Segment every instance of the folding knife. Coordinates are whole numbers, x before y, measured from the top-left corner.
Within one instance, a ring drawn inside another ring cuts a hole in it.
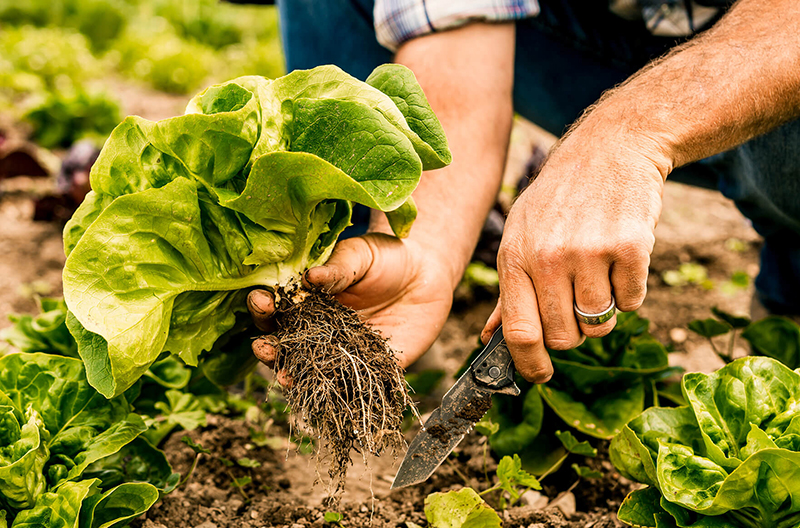
[[[492,405],[492,394],[520,395],[520,390],[515,383],[515,367],[505,342],[500,326],[489,342],[464,373],[443,397],[440,407],[435,409],[420,431],[411,443],[392,484],[392,490],[426,481]]]

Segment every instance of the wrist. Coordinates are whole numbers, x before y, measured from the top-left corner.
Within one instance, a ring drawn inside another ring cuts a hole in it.
[[[450,232],[451,236],[446,238],[442,236],[442,231],[449,228],[433,229],[423,221],[418,221],[412,226],[409,236],[403,240],[411,252],[416,253],[414,261],[435,271],[435,275],[453,290],[459,284],[472,253],[472,248],[458,242],[456,233]],[[394,236],[385,215],[378,211],[373,211],[367,232],[384,234]]]
[[[610,100],[598,106],[579,123],[562,143],[562,146],[570,145],[585,152],[602,152],[625,161],[627,165],[651,167],[654,171],[645,171],[651,174],[657,174],[662,184],[676,166],[676,139],[669,131],[658,125],[660,119],[644,119],[637,117],[636,112],[621,107],[615,102]]]

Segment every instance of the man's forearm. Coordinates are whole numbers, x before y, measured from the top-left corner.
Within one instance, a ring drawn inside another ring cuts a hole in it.
[[[572,131],[577,132],[582,129],[617,133],[632,140],[631,147],[650,150],[664,178],[674,168],[729,149],[800,116],[800,10],[795,0],[739,0],[727,15],[711,29],[641,71],[621,86],[607,93]]]
[[[501,183],[513,114],[512,97],[515,34],[513,24],[473,24],[459,29],[429,35],[412,40],[402,46],[394,60],[409,67],[415,74],[437,116],[443,125],[453,156],[453,163],[445,168],[424,174],[414,197],[420,213],[409,237],[447,261],[454,288],[468,262],[487,214],[494,203]],[[386,230],[384,215],[374,215],[372,229]]]

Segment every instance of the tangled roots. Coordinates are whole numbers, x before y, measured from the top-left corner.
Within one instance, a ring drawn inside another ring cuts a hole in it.
[[[404,445],[401,428],[405,407],[410,406],[416,411],[409,395],[403,372],[386,340],[359,319],[355,311],[343,305],[327,293],[299,290],[293,293],[280,292],[276,321],[278,329],[275,335],[280,342],[275,369],[285,370],[291,380],[290,386],[284,389],[285,396],[299,427],[320,440],[320,445],[331,458],[328,472],[331,479],[330,502],[335,504],[342,493],[348,464],[352,463],[350,449],[378,455],[388,450],[393,451]]]

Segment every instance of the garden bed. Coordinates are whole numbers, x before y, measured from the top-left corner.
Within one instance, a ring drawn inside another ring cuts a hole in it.
[[[661,341],[675,345],[670,361],[693,370],[711,371],[721,365],[704,339],[681,332],[692,319],[708,317],[711,305],[739,313],[748,311],[752,286],[729,288],[733,273],[744,271],[751,279],[757,271],[758,239],[732,205],[717,194],[668,183],[665,192],[665,213],[657,232],[658,241],[651,261],[648,297],[640,314],[652,320],[651,331]],[[184,526],[192,528],[324,526],[327,509],[321,504],[326,494],[325,484],[317,484],[316,466],[310,455],[298,452],[289,446],[289,431],[285,425],[272,425],[268,446],[252,440],[251,425],[242,419],[210,414],[207,427],[187,435],[216,456],[203,456],[189,482],[166,497],[134,525],[147,528]],[[489,458],[484,469],[483,436],[472,432],[446,463],[427,482],[407,489],[390,491],[391,482],[400,461],[389,455],[369,460],[369,471],[357,455],[350,470],[341,506],[342,526],[425,526],[424,501],[429,493],[470,486],[479,492],[491,486],[497,462]],[[60,270],[63,265],[60,226],[31,222],[33,197],[46,191],[51,182],[22,178],[2,183],[0,199],[0,252],[0,308],[2,314],[36,311],[35,295],[60,295]],[[531,503],[501,511],[505,527],[579,527],[608,528],[621,525],[614,516],[618,506],[633,485],[616,474],[602,450],[600,457],[581,462],[604,474],[600,480],[581,481],[566,495],[576,480],[569,467],[545,479],[541,495],[531,494],[521,501]],[[490,295],[482,297],[459,297],[454,310],[437,343],[419,365],[418,369],[442,369],[448,373],[434,393],[423,399],[422,412],[430,411],[453,381],[452,375],[467,358],[494,303]],[[164,449],[176,472],[186,475],[195,454],[181,439],[187,433],[179,431],[166,441]],[[700,265],[710,282],[669,285],[664,279],[666,272],[679,271],[685,264]],[[234,460],[245,458],[255,461],[259,467],[225,466],[218,457]],[[234,479],[252,479],[240,489],[231,485]],[[528,149],[528,145],[519,139],[513,148]],[[406,434],[409,440],[418,429],[415,423]],[[491,494],[485,497],[490,504],[498,507]],[[540,509],[545,500],[551,505],[547,510]],[[0,328],[9,325],[3,317]]]

